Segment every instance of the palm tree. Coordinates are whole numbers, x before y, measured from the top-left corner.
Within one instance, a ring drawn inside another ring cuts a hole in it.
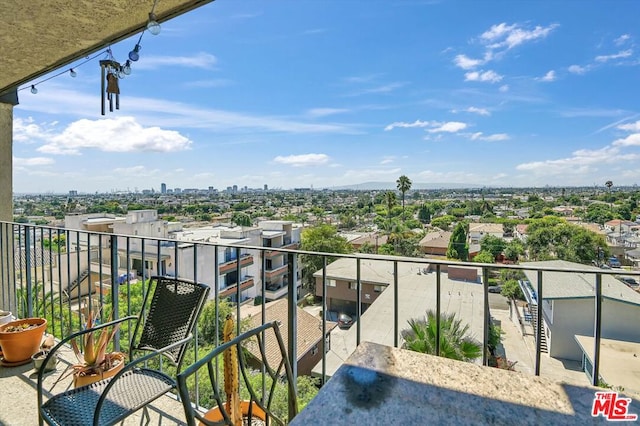
[[[391,211],[396,202],[396,196],[394,192],[392,191],[387,191],[385,194],[385,201],[387,205],[388,211],[388,217],[390,220],[391,216]]]
[[[402,200],[403,218],[405,217],[405,193],[410,190],[412,183],[410,179],[405,175],[401,175],[396,182],[397,186],[397,189],[401,192],[402,196]]]
[[[455,314],[440,313],[440,335],[439,352],[437,355],[447,358],[464,361],[471,361],[482,356],[482,349],[481,345],[468,335],[469,329],[469,325],[463,325],[461,320],[455,318]],[[436,313],[429,309],[426,313],[426,318],[418,319],[411,319],[408,321],[410,328],[402,331],[401,334],[404,340],[403,348],[418,352],[436,355]]]

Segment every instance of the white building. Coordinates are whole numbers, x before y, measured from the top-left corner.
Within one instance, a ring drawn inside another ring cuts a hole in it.
[[[582,361],[582,351],[576,340],[576,335],[594,337],[595,311],[595,273],[543,272],[542,283],[543,329],[545,336],[549,354],[551,357]],[[602,338],[633,342],[640,342],[640,333],[638,329],[637,322],[640,317],[640,295],[613,276],[602,274],[602,307],[601,324]],[[523,265],[581,269],[592,272],[602,271],[597,267],[558,260],[550,261],[524,263]],[[523,290],[531,297],[530,304],[537,298],[531,291],[537,289],[537,271],[525,271],[530,285],[525,283]]]

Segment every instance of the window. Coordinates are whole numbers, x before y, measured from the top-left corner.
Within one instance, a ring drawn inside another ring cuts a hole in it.
[[[316,344],[311,350],[311,354],[314,355],[316,355],[318,352],[318,345]]]
[[[349,282],[349,289],[353,290],[357,290],[357,283],[355,282]]]
[[[375,285],[374,288],[374,292],[379,293],[380,293],[385,290],[385,286],[379,285]]]
[[[330,280],[327,280],[327,286],[330,287],[336,287],[336,281],[332,279],[328,279]]]

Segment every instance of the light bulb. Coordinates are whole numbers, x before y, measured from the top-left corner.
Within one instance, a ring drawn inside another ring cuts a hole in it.
[[[117,75],[118,80],[119,79],[123,79],[125,76],[122,70],[119,70],[116,75]]]
[[[156,17],[154,13],[150,13],[149,16],[149,20],[147,26],[147,30],[153,35],[157,35],[161,32],[161,27],[159,23],[157,22]]]
[[[139,60],[139,52],[141,48],[142,47],[138,44],[136,44],[133,50],[129,52],[128,56],[130,60],[134,62]]]
[[[70,76],[74,78],[77,76],[77,72],[72,68],[70,70]]]
[[[130,75],[131,73],[130,61],[128,59],[125,64],[122,68],[122,71],[124,75]]]
[[[32,94],[36,94],[38,93],[38,89],[34,86],[36,85],[31,85],[31,89],[30,90]]]

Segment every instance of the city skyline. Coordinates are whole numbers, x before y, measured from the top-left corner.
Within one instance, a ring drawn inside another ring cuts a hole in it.
[[[79,191],[89,193],[117,188],[158,188],[163,181],[172,188],[245,187],[293,188],[300,187],[329,188],[373,182],[392,182],[403,173],[416,182],[500,187],[593,186],[612,180],[616,186],[633,185],[639,181],[640,112],[634,102],[639,93],[636,21],[640,6],[635,2],[521,2],[507,9],[501,1],[304,2],[227,2],[219,0],[162,25],[160,36],[143,35],[139,61],[132,63],[132,73],[120,82],[120,110],[100,116],[100,72],[97,60],[73,68],[78,76],[63,75],[37,85],[38,94],[31,94],[26,84],[14,113],[14,193]],[[111,47],[115,59],[123,63],[136,41],[138,35]]]

